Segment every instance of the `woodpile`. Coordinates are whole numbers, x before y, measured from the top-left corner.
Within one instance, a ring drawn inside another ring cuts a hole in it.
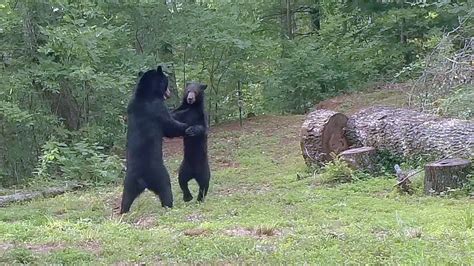
[[[309,113],[301,129],[301,147],[304,159],[308,165],[322,165],[332,159],[332,153],[336,154],[352,168],[368,172],[376,172],[376,152],[383,150],[395,155],[406,157],[427,156],[435,157],[438,161],[425,165],[425,194],[436,194],[450,189],[461,188],[466,181],[471,164],[470,160],[474,157],[474,122],[466,120],[443,118],[406,109],[390,107],[372,107],[360,111],[348,118],[343,114],[327,110],[317,110]],[[398,186],[409,193],[410,175],[403,173],[399,166],[395,167],[398,178]]]

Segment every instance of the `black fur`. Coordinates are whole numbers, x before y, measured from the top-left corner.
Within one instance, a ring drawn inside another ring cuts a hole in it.
[[[207,149],[208,129],[207,116],[204,109],[204,91],[208,85],[193,82],[187,84],[185,92],[181,106],[172,112],[172,117],[179,121],[186,123],[194,128],[194,132],[195,136],[184,136],[184,158],[179,169],[179,184],[183,192],[183,200],[186,202],[191,201],[193,197],[188,187],[188,182],[194,178],[197,182],[199,186],[198,201],[203,201],[209,189],[210,173]]]
[[[128,212],[133,202],[146,188],[157,194],[163,207],[173,207],[173,198],[169,174],[163,162],[162,149],[162,139],[164,136],[171,137],[183,136],[185,133],[194,134],[192,127],[187,129],[187,124],[176,121],[171,116],[164,102],[168,87],[168,80],[159,66],[156,70],[153,69],[141,74],[136,88],[134,96],[128,106],[127,155],[127,171],[125,179],[120,213],[124,213]]]

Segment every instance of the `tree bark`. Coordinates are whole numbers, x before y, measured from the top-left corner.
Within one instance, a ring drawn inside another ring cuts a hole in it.
[[[468,160],[462,159],[448,159],[428,164],[425,167],[425,173],[424,188],[425,194],[436,194],[447,191],[449,189],[461,188],[467,181],[467,177],[472,163]]]
[[[70,186],[62,188],[50,188],[46,190],[41,191],[27,192],[21,192],[9,195],[0,196],[0,208],[9,205],[7,204],[22,202],[31,200],[42,197],[54,197],[61,194],[81,188],[82,186],[75,184]]]
[[[343,114],[328,110],[321,109],[312,112],[308,115],[301,128],[301,143],[300,141],[303,157],[307,165],[316,164],[321,165],[332,159],[331,153],[337,154],[342,151],[346,150],[348,147],[347,141],[345,137],[343,128],[346,126],[347,121],[347,117]]]
[[[473,157],[474,145],[474,123],[470,121],[446,118],[441,118],[437,116],[422,113],[412,110],[389,107],[371,107],[355,114],[349,118],[346,131],[346,136],[350,144],[357,147],[364,146],[370,146],[380,150],[385,150],[396,155],[410,157],[427,155],[436,156],[444,158],[451,158],[456,157],[469,158]]]

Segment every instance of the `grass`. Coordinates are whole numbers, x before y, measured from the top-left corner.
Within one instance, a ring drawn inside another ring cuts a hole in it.
[[[96,188],[2,208],[0,214],[0,263],[32,263],[36,264],[57,263],[71,264],[82,263],[106,264],[125,263],[264,263],[359,264],[474,264],[473,199],[463,198],[459,199],[400,195],[392,191],[395,180],[386,178],[375,178],[337,185],[320,185],[313,176],[298,180],[295,174],[304,172],[305,168],[299,149],[298,130],[304,117],[298,116],[255,118],[246,122],[243,131],[234,124],[228,124],[213,130],[210,141],[210,151],[213,173],[211,191],[205,204],[183,203],[175,177],[173,181],[175,208],[167,210],[161,208],[156,198],[149,192],[144,193],[134,204],[130,213],[121,217],[113,213],[113,209],[120,201],[121,185]],[[181,155],[167,156],[170,172],[175,176]],[[193,190],[195,195],[198,187],[193,184]]]

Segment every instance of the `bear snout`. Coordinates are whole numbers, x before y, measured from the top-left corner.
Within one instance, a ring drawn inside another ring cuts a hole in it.
[[[193,104],[195,102],[195,98],[196,96],[194,92],[189,92],[187,96],[187,103],[189,104]]]
[[[169,98],[170,98],[171,94],[171,92],[169,88],[167,88],[164,94],[164,98],[165,100]]]

